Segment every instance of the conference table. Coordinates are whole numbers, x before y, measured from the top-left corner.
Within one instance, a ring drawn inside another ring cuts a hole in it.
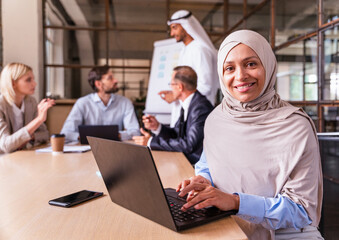
[[[39,153],[33,150],[24,150],[0,156],[0,239],[84,239],[227,239],[247,239],[245,235],[232,217],[227,217],[217,221],[201,226],[180,232],[175,232],[147,219],[112,202],[109,196],[91,151],[83,153],[66,153],[55,155],[48,153]],[[170,152],[152,151],[159,174],[164,187],[170,187],[175,188],[182,179],[188,178],[194,174],[194,170],[182,153]],[[57,207],[48,204],[49,200],[85,189],[104,192],[104,196],[89,201],[70,208]]]

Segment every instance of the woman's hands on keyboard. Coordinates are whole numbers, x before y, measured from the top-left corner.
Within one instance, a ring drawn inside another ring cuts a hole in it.
[[[183,205],[181,210],[185,211],[191,207],[193,207],[196,209],[200,209],[212,206],[214,206],[224,211],[233,210],[238,210],[240,202],[238,194],[231,194],[223,192],[216,188],[212,186],[210,182],[206,179],[201,176],[196,176],[186,180],[182,181],[178,186],[176,190],[181,192],[179,194],[180,197],[184,196],[188,193],[187,203]]]
[[[176,191],[179,192],[179,191],[182,192],[182,190],[186,188],[189,184],[195,183],[199,183],[204,184],[211,185],[211,182],[205,178],[199,175],[198,176],[194,176],[189,179],[184,180],[177,186]],[[184,194],[179,193],[180,198],[181,197],[184,197],[187,193],[187,196],[186,201],[190,201],[194,196],[197,192],[195,192],[199,190],[192,190],[194,191],[187,192]]]
[[[207,179],[199,175],[195,176],[194,176],[188,179],[184,180],[178,185],[176,190],[177,192],[181,191],[181,190],[192,182],[206,183],[210,185],[211,185],[211,182]]]

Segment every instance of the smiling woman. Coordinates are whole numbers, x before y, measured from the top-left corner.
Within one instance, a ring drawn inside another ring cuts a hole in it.
[[[4,152],[8,153],[23,148],[28,147],[28,143],[33,144],[37,144],[48,141],[49,134],[44,123],[47,116],[47,110],[54,105],[54,100],[47,99],[43,99],[38,105],[33,97],[29,96],[34,94],[36,84],[31,67],[20,63],[11,63],[5,66],[1,74],[0,83],[0,89],[1,93],[0,100],[0,153]]]
[[[235,98],[241,102],[248,102],[253,100],[258,97],[263,90],[265,82],[265,70],[259,58],[255,52],[249,47],[243,44],[238,44],[228,55],[224,63],[224,69],[223,80],[224,84],[227,89]]]
[[[276,70],[277,62],[269,43],[262,36],[255,32],[247,30],[242,30],[230,34],[221,44],[218,54],[218,67],[219,81],[224,98],[221,104],[215,108],[206,120],[204,132],[204,151],[200,159],[195,166],[196,176],[180,183],[178,187],[180,197],[189,193],[188,201],[183,207],[183,211],[193,206],[198,209],[213,205],[223,210],[238,210],[235,220],[250,239],[323,239],[317,229],[320,220],[322,200],[322,178],[319,151],[315,128],[311,119],[300,109],[280,99],[274,88],[276,80]]]

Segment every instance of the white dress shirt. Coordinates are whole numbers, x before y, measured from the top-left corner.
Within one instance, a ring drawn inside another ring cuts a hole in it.
[[[187,120],[188,112],[189,107],[194,95],[194,93],[192,93],[183,101],[179,100],[178,103],[180,104],[180,108],[178,109],[181,109],[181,106],[184,110],[184,121],[186,121]],[[153,132],[156,136],[159,135],[162,127],[162,125],[160,122],[159,125],[157,129],[156,130],[152,130],[152,134]],[[147,145],[149,148],[152,140],[152,137],[148,140]]]

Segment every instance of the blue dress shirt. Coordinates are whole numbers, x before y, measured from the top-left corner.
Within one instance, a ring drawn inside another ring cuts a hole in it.
[[[65,122],[61,131],[66,135],[66,139],[71,140],[78,140],[79,135],[78,130],[78,125],[118,125],[122,139],[122,140],[129,139],[133,136],[140,135],[139,129],[139,125],[137,120],[132,102],[125,97],[116,94],[112,94],[106,107],[99,97],[97,93],[92,93],[78,99],[74,105]],[[124,128],[127,132],[123,132]]]
[[[308,215],[303,206],[296,203],[291,200],[290,199],[279,194],[275,198],[264,197],[242,193],[235,193],[239,195],[240,201],[239,209],[237,216],[243,219],[256,224],[260,224],[268,229],[275,230],[282,228],[291,228],[300,229],[312,223]],[[203,151],[200,159],[195,165],[195,174],[200,175],[209,180],[213,186],[213,182],[205,155]]]

